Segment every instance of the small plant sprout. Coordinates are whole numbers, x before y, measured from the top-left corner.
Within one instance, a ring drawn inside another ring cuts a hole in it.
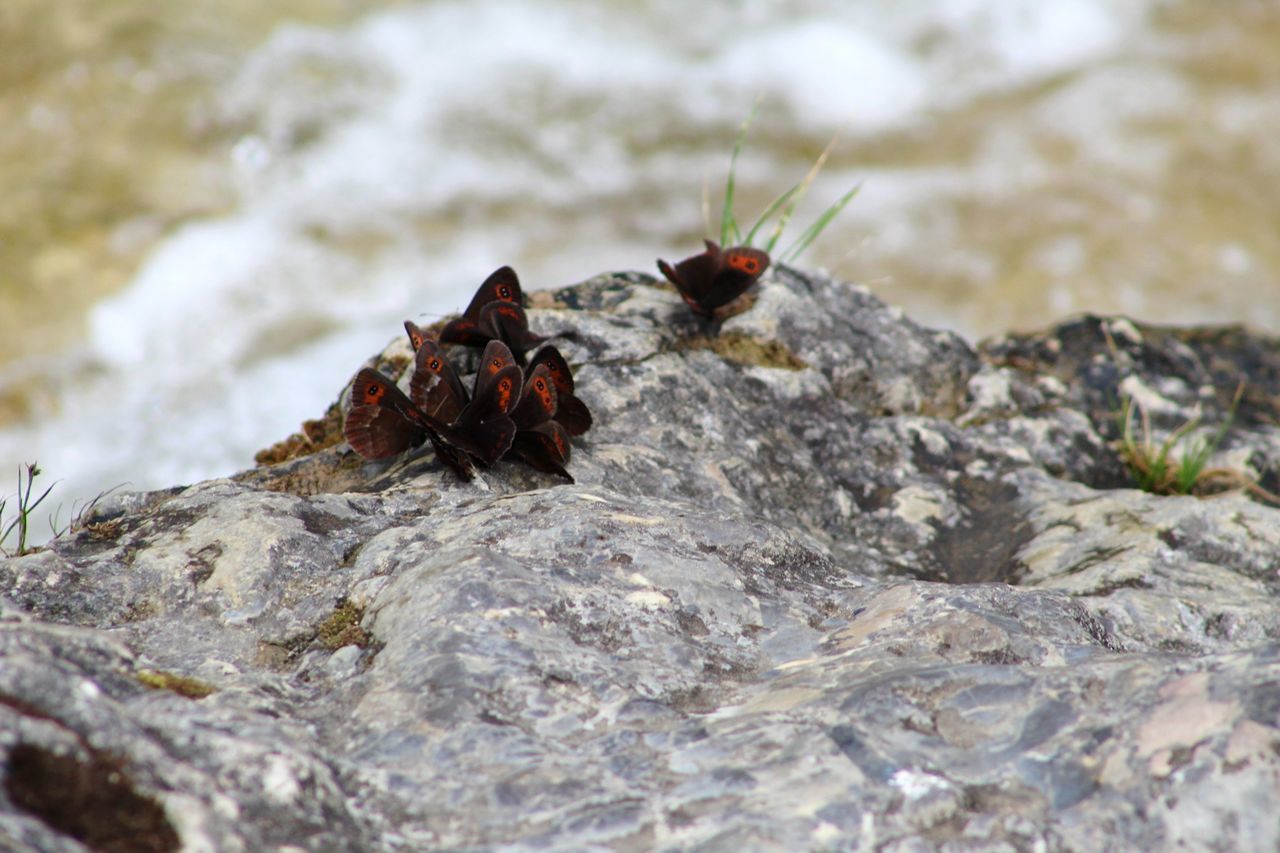
[[[0,500],[0,553],[11,555],[4,547],[16,529],[17,546],[16,551],[12,552],[12,556],[21,556],[35,550],[27,546],[31,515],[49,495],[56,483],[52,484],[33,500],[32,495],[34,479],[42,473],[36,462],[19,467],[18,476],[18,487],[16,495],[16,517],[5,526],[4,521],[8,501]],[[26,476],[25,483],[23,478],[24,468]]]
[[[813,164],[802,180],[775,198],[767,205],[751,228],[743,235],[734,210],[736,183],[736,166],[751,123],[757,111],[758,103],[741,126],[733,147],[725,188],[720,227],[720,246],[739,245],[758,248],[772,255],[795,210],[817,177],[835,146],[838,136],[834,136]],[[858,193],[862,185],[857,184],[821,213],[777,259],[783,262],[792,262],[799,258]],[[773,225],[762,245],[756,243],[757,238],[772,220]]]
[[[1207,468],[1208,462],[1221,445],[1233,421],[1244,387],[1243,381],[1238,387],[1225,420],[1212,434],[1192,435],[1201,423],[1198,415],[1177,428],[1159,446],[1155,442],[1148,412],[1130,396],[1125,399],[1120,416],[1123,433],[1118,443],[1120,455],[1139,489],[1159,495],[1204,495],[1240,488],[1267,502],[1280,504],[1280,497],[1263,488],[1242,472],[1227,468]],[[1135,408],[1140,422],[1140,434],[1135,436],[1134,417]]]

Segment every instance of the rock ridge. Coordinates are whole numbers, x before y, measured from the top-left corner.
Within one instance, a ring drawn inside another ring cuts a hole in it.
[[[470,484],[457,482],[428,451],[382,464],[363,463],[342,443],[282,462],[188,487],[108,496],[44,551],[0,561],[0,842],[23,849],[376,849],[535,847],[674,849],[1227,847],[1264,850],[1280,846],[1273,810],[1280,771],[1280,627],[1277,510],[1238,492],[1208,499],[1134,491],[1115,445],[1123,396],[1142,402],[1159,437],[1200,414],[1208,428],[1235,414],[1213,463],[1245,472],[1273,491],[1280,480],[1280,345],[1244,328],[1166,329],[1095,315],[971,345],[955,334],[924,328],[859,286],[783,266],[762,277],[750,308],[714,326],[690,312],[672,288],[640,273],[609,274],[530,298],[529,327],[540,335],[571,327],[576,336],[561,346],[597,424],[574,444],[573,483],[502,462]],[[397,337],[370,365],[407,365],[408,345]],[[149,816],[145,827],[120,823],[123,812]]]

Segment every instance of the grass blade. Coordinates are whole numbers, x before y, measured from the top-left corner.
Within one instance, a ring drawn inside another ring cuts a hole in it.
[[[860,191],[862,186],[859,182],[847,192],[835,203],[829,207],[817,218],[783,254],[781,260],[788,262],[796,260]]]
[[[758,230],[784,205],[801,189],[801,185],[797,184],[773,200],[759,217],[742,242],[742,245],[750,246]]]
[[[796,192],[791,202],[779,218],[766,246],[765,250],[771,254],[800,202],[807,193],[809,188],[820,172],[839,138],[838,131],[830,140],[796,188]]]
[[[741,126],[732,151],[726,185],[721,221],[720,245],[724,246],[735,244],[740,237],[738,225],[733,212],[733,206],[736,178],[736,164],[742,148],[745,142],[750,125],[758,110],[760,100],[757,100],[748,116]]]

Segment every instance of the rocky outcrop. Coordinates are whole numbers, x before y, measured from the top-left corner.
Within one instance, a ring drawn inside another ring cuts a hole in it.
[[[364,464],[343,445],[191,488],[107,497],[46,551],[0,562],[0,840],[27,849],[259,850],[287,845],[314,850],[501,846],[748,849],[986,847],[1057,849],[1280,846],[1274,811],[1280,777],[1279,514],[1241,491],[1206,499],[1135,492],[1115,447],[1122,396],[1139,400],[1162,437],[1199,412],[1210,427],[1226,419],[1239,378],[1249,383],[1214,462],[1275,486],[1280,465],[1280,347],[1239,329],[1164,331],[1120,319],[1084,318],[1039,335],[1011,336],[973,348],[953,334],[923,329],[860,288],[782,267],[764,278],[751,308],[714,329],[648,276],[613,274],[534,299],[533,330],[577,332],[563,347],[597,425],[574,444],[573,484],[505,462],[461,484],[426,451],[389,464]],[[400,340],[374,361],[406,364]]]

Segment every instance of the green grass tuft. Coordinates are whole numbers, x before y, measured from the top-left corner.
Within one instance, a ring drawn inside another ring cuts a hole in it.
[[[1130,396],[1126,398],[1119,415],[1122,431],[1118,446],[1119,454],[1138,488],[1157,495],[1205,495],[1240,487],[1259,499],[1280,505],[1280,497],[1264,489],[1244,473],[1232,469],[1207,467],[1210,460],[1220,447],[1233,421],[1244,390],[1243,381],[1238,387],[1225,420],[1209,435],[1191,436],[1201,422],[1198,416],[1179,426],[1160,445],[1155,443],[1148,412]],[[1134,409],[1139,412],[1140,435],[1134,435]]]
[[[838,137],[834,137],[816,160],[803,179],[772,200],[761,213],[747,233],[743,236],[734,208],[736,189],[736,166],[751,124],[758,110],[757,103],[739,129],[732,151],[726,181],[720,225],[720,243],[722,247],[742,245],[760,248],[772,255],[795,211],[820,173],[836,143]],[[845,193],[841,198],[821,213],[779,257],[780,261],[793,262],[801,256],[860,191],[860,183]],[[756,242],[761,232],[771,221],[773,226],[767,238],[761,246]]]
[[[4,522],[5,511],[8,505],[6,501],[0,499],[0,554],[21,556],[36,550],[27,546],[30,524],[30,515],[43,503],[57,483],[52,484],[33,500],[32,495],[34,479],[42,473],[36,462],[25,465],[26,480],[24,486],[23,467],[19,467],[16,500],[17,516],[5,527]],[[16,551],[10,552],[4,546],[16,529],[17,546]]]

